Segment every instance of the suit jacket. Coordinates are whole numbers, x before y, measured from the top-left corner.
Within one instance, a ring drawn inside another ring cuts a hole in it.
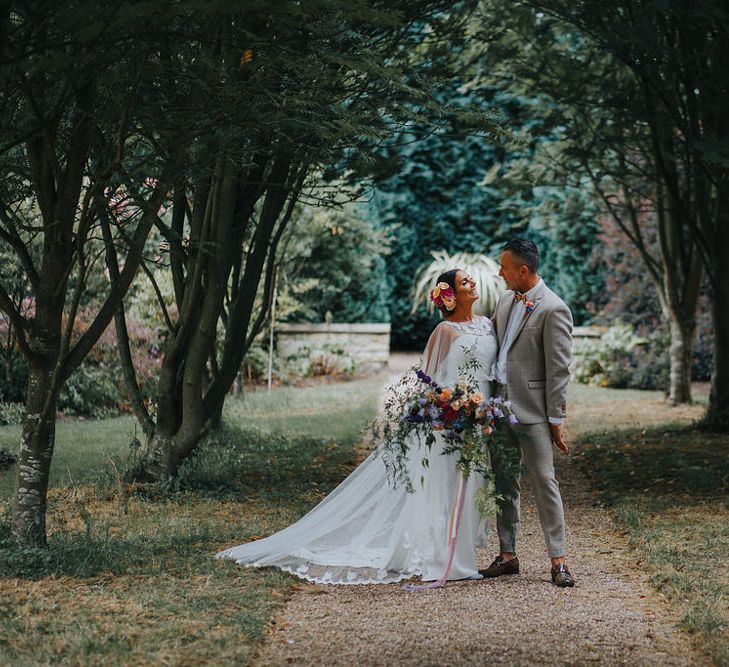
[[[534,297],[534,309],[525,314],[517,329],[507,355],[507,392],[518,420],[523,424],[547,423],[549,417],[560,418],[565,416],[567,387],[570,377],[569,367],[571,358],[573,317],[568,306],[542,282]],[[513,304],[514,291],[508,291],[499,299],[493,319],[500,347],[506,332],[510,310]]]

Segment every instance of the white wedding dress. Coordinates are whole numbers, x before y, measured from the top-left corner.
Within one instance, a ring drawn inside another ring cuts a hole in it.
[[[426,582],[443,576],[447,561],[449,525],[459,473],[455,467],[455,455],[442,455],[442,440],[438,435],[431,451],[427,470],[422,467],[423,449],[414,441],[407,463],[415,491],[410,494],[403,484],[392,486],[383,461],[376,450],[321,502],[297,522],[270,537],[230,548],[217,554],[217,558],[228,558],[247,566],[275,566],[309,581],[326,584],[363,584],[396,582],[418,575]],[[473,373],[485,397],[491,396],[490,383],[497,352],[497,343],[490,320],[484,316],[467,323],[441,322],[432,333],[423,356],[422,369],[442,386],[453,386],[469,354],[473,354],[481,366]],[[488,527],[474,505],[474,493],[484,483],[482,475],[472,474],[468,480],[455,553],[448,579],[460,579],[476,575],[475,548],[484,544]]]

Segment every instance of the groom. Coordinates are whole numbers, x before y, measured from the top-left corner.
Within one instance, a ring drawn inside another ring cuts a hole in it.
[[[510,291],[500,297],[493,319],[499,342],[499,353],[496,370],[496,392],[511,401],[518,423],[509,428],[509,440],[525,463],[535,495],[539,517],[551,562],[551,580],[559,587],[572,587],[575,582],[565,563],[566,543],[562,499],[554,472],[552,444],[567,454],[562,425],[565,414],[572,341],[572,315],[566,304],[547,287],[539,275],[539,250],[531,240],[515,239],[506,244],[502,252],[500,273]],[[505,497],[497,522],[501,553],[488,568],[479,572],[486,578],[519,573],[515,538],[520,522],[520,485],[518,476],[512,481],[503,480],[501,486]]]

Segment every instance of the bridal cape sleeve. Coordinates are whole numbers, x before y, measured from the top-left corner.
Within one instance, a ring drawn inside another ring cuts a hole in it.
[[[423,371],[428,375],[443,382],[446,378],[442,378],[446,365],[445,361],[453,350],[455,341],[458,337],[458,332],[444,321],[434,329],[426,345],[423,355],[421,367]]]
[[[443,320],[434,330],[429,339],[424,352],[421,369],[442,386],[453,387],[457,381],[459,374],[463,369],[472,346],[464,345],[464,341],[474,339],[463,334],[465,333]]]

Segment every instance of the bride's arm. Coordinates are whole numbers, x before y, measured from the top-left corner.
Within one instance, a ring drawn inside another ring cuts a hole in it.
[[[439,382],[445,382],[445,360],[453,349],[453,345],[458,336],[458,332],[451,326],[445,322],[441,322],[434,330],[429,339],[423,354],[421,369],[433,379],[438,379]]]

